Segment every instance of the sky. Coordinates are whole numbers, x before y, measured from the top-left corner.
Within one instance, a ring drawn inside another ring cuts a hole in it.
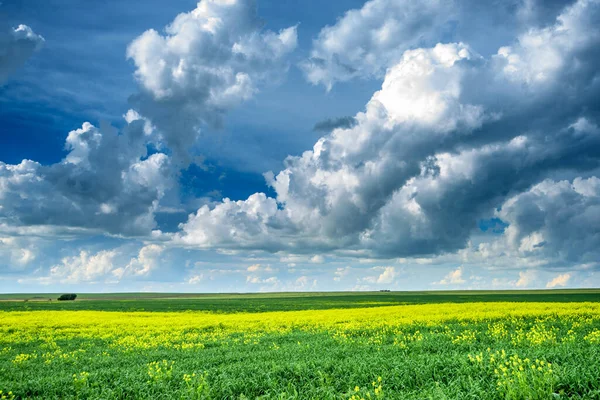
[[[368,1],[212,0],[140,0],[92,2],[77,0],[11,0],[0,3],[0,292],[107,292],[130,291],[212,292],[372,290],[525,289],[600,287],[600,25],[600,0],[511,0],[484,2],[469,0],[372,0]]]

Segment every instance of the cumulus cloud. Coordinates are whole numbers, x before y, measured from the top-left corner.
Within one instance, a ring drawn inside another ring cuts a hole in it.
[[[329,90],[336,81],[344,81],[357,77],[381,76],[387,67],[398,61],[405,50],[418,45],[424,40],[423,36],[430,36],[434,26],[441,26],[453,10],[450,3],[436,0],[429,0],[417,3],[409,1],[385,0],[373,0],[368,2],[360,9],[349,10],[335,25],[323,28],[313,43],[310,59],[301,64],[309,83],[325,85]]]
[[[41,48],[44,42],[44,38],[34,32],[29,26],[21,24],[14,28],[4,26],[0,21],[0,85],[17,69],[22,66],[33,53]]]
[[[143,90],[131,99],[137,110],[144,116],[149,118],[161,133],[166,144],[178,160],[190,161],[189,149],[195,143],[203,124],[219,125],[224,112],[243,101],[249,99],[267,79],[274,80],[286,70],[285,56],[295,49],[297,42],[296,26],[292,26],[277,32],[262,29],[263,24],[257,14],[255,0],[201,0],[193,11],[179,14],[166,28],[164,35],[152,29],[145,32],[133,41],[128,47],[127,56],[136,65],[135,76]]]
[[[510,225],[504,233],[509,247],[524,257],[533,256],[557,263],[597,263],[600,258],[600,235],[598,231],[600,224],[600,180],[596,176],[585,179],[577,178],[571,182],[546,180],[534,186],[529,190],[512,197],[505,202],[498,215]]]
[[[600,139],[600,78],[599,0],[579,0],[560,10],[548,10],[538,1],[515,1],[511,10],[492,15],[507,15],[512,37],[491,50],[473,46],[467,33],[442,32],[455,21],[463,21],[472,2],[428,1],[418,6],[405,1],[371,0],[360,10],[351,10],[333,26],[325,28],[314,43],[311,60],[301,65],[311,82],[328,86],[357,77],[383,78],[381,89],[374,93],[362,112],[350,117],[321,121],[314,128],[326,132],[308,152],[287,158],[282,171],[264,174],[276,196],[256,192],[245,200],[210,202],[188,216],[171,244],[191,248],[215,248],[222,254],[238,254],[242,249],[271,251],[291,263],[322,263],[331,255],[377,259],[443,257],[465,257],[465,269],[478,261],[521,270],[518,279],[507,283],[519,287],[531,286],[537,268],[598,267]],[[134,64],[141,91],[130,100],[136,109],[125,114],[127,125],[120,131],[87,123],[68,134],[65,146],[68,153],[61,162],[47,166],[27,159],[16,165],[0,163],[0,232],[8,236],[15,230],[39,235],[49,232],[95,231],[117,235],[149,235],[156,226],[154,216],[180,165],[190,161],[189,151],[205,124],[218,126],[226,111],[251,97],[265,82],[275,80],[287,69],[286,57],[296,46],[296,27],[274,32],[263,29],[252,0],[201,0],[195,10],[179,15],[162,34],[150,29],[131,43],[126,54]],[[95,281],[105,272],[112,277],[149,276],[158,266],[163,247],[151,244],[116,269],[110,252],[92,254],[84,252],[53,267],[54,280]],[[239,269],[249,284],[269,289],[312,287],[309,277],[283,283],[267,265],[255,264]],[[36,250],[4,241],[0,251],[25,264],[32,262]],[[482,219],[497,218],[507,226],[480,242],[476,223]],[[382,267],[360,282],[392,284],[399,274],[395,267]],[[440,284],[464,284],[462,266],[441,280]],[[338,282],[347,276],[348,268],[338,268],[332,278]],[[203,274],[190,275],[189,283],[199,283]],[[515,29],[517,22],[531,24],[525,29]],[[551,284],[565,285],[571,275]],[[438,43],[439,38],[452,38],[452,43]],[[160,152],[147,153],[149,143]]]
[[[156,270],[160,267],[159,256],[164,252],[164,247],[156,244],[150,244],[141,248],[137,257],[132,258],[126,266],[122,268],[118,268],[112,271],[112,274],[116,277],[120,279],[127,276],[142,277],[150,275],[152,271]]]
[[[571,275],[570,273],[565,273],[557,276],[548,282],[546,286],[548,288],[565,287],[568,283],[570,281]]]
[[[6,264],[9,268],[16,269],[22,269],[33,262],[37,257],[37,247],[34,240],[30,238],[20,237],[12,237],[0,237],[0,259],[3,260],[0,264]]]
[[[324,27],[313,41],[310,57],[300,64],[309,83],[324,85],[329,91],[336,82],[342,82],[357,78],[380,78],[384,76],[386,69],[398,63],[405,51],[420,47],[432,47],[444,37],[454,41],[468,42],[487,54],[498,43],[511,39],[515,32],[524,31],[551,23],[561,9],[569,1],[545,2],[534,0],[520,0],[486,3],[468,0],[427,0],[416,3],[409,0],[369,0],[359,9],[348,10],[334,25]]]
[[[51,267],[50,272],[48,276],[40,279],[40,283],[66,283],[70,284],[95,282],[108,276],[114,268],[114,259],[117,255],[117,252],[113,250],[107,250],[92,254],[87,251],[81,251],[77,256],[68,257],[62,258],[61,263]]]
[[[45,165],[29,160],[24,160],[19,164],[13,165],[0,162],[0,222],[10,226],[35,226],[74,227],[116,234],[145,235],[155,228],[154,213],[160,199],[170,184],[171,171],[169,158],[163,153],[147,154],[146,145],[147,138],[141,121],[133,121],[120,132],[109,126],[98,128],[86,122],[81,128],[70,132],[67,137],[65,146],[69,153],[60,163]]]
[[[57,263],[47,269],[43,266],[33,271],[31,277],[21,279],[20,283],[37,283],[47,285],[51,284],[116,283],[124,279],[143,279],[148,277],[160,267],[160,257],[166,248],[155,244],[150,244],[141,247],[136,256],[129,258],[129,251],[124,248],[118,248],[93,252],[89,250],[80,250],[75,255],[64,257]]]
[[[597,52],[600,32],[594,21],[600,14],[600,2],[581,0],[565,8],[553,24],[543,28],[533,28],[516,38],[510,49],[504,47],[487,59],[463,43],[439,44],[433,47],[405,51],[397,64],[388,69],[381,89],[373,95],[365,110],[355,116],[356,126],[337,129],[319,139],[312,150],[286,160],[286,168],[277,174],[266,174],[267,181],[278,194],[275,199],[258,192],[246,200],[203,207],[182,225],[176,241],[201,247],[237,247],[300,253],[315,251],[366,257],[413,257],[452,253],[467,247],[480,219],[494,216],[508,199],[559,173],[572,179],[596,171],[599,166],[600,138],[597,121],[600,88],[597,73],[600,56]],[[576,206],[571,223],[587,214],[584,208]],[[547,51],[560,56],[560,63],[549,56],[533,57]],[[511,55],[518,55],[520,62],[509,68]],[[574,259],[587,260],[586,256],[573,250]],[[500,214],[508,224],[516,222],[507,215]],[[554,38],[547,45],[540,37]]]
[[[536,280],[537,276],[536,272],[534,271],[522,271],[520,272],[519,273],[519,277],[517,281],[515,282],[515,286],[519,288],[524,288],[528,287]]]
[[[463,267],[461,266],[447,274],[443,279],[438,282],[436,282],[436,284],[443,285],[457,285],[465,283],[466,281],[463,277]]]
[[[399,274],[395,267],[391,266],[384,267],[375,267],[371,269],[378,272],[381,271],[378,275],[372,276],[368,276],[362,279],[362,281],[373,284],[390,284],[395,281]],[[341,273],[336,275],[340,277],[345,275],[344,272],[346,271],[337,271]]]
[[[195,285],[201,283],[204,279],[204,275],[202,274],[196,274],[198,275],[194,275],[188,278],[187,283],[193,285]]]

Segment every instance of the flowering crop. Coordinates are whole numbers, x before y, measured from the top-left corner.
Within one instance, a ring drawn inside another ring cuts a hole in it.
[[[0,312],[0,395],[4,398],[148,398],[209,399],[213,398],[356,399],[396,398],[403,399],[472,397],[486,399],[529,399],[585,397],[592,398],[600,392],[600,303],[449,303],[327,310],[224,314],[197,312],[18,311]]]

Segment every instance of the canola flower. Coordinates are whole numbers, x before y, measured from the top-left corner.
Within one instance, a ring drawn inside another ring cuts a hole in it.
[[[150,362],[147,366],[148,369],[147,372],[150,379],[147,383],[155,382],[153,383],[159,382],[166,381],[171,379],[173,375],[173,371],[174,361],[161,360],[163,361]]]
[[[556,378],[554,374],[555,368],[552,364],[544,360],[535,359],[521,358],[518,354],[508,355],[506,351],[502,350],[493,352],[489,348],[486,353],[481,352],[474,355],[469,354],[468,357],[470,362],[480,365],[482,369],[492,370],[496,380],[497,390],[501,393],[502,397],[507,399],[536,398],[548,398],[552,396],[554,386]]]
[[[464,304],[428,304],[356,309],[227,314],[214,314],[203,312],[115,312],[93,311],[48,311],[0,312],[4,327],[18,327],[17,331],[1,328],[0,345],[38,341],[52,342],[53,339],[69,340],[77,338],[109,341],[112,347],[131,350],[161,347],[184,349],[201,349],[206,343],[237,334],[240,341],[249,344],[257,344],[262,333],[288,333],[294,330],[313,331],[328,331],[338,338],[357,338],[357,332],[372,331],[386,332],[404,326],[439,326],[449,321],[478,322],[489,322],[489,333],[496,338],[506,335],[501,325],[507,321],[516,321],[528,317],[538,318],[538,323],[543,325],[544,318],[557,318],[568,320],[576,316],[586,316],[578,322],[584,324],[600,319],[600,303],[468,303]],[[521,331],[514,338],[515,343],[540,344],[556,342],[556,333],[544,326],[538,326],[540,330]],[[473,342],[476,332],[464,331],[453,338],[459,342]],[[588,339],[594,342],[600,333],[595,333]],[[381,340],[370,335],[371,341]]]
[[[397,398],[395,391],[407,385],[435,385],[425,397],[445,397],[443,377],[427,375],[380,376],[376,364],[360,373],[366,378],[337,381],[336,369],[319,370],[310,382],[303,375],[315,368],[312,363],[317,351],[333,349],[349,357],[356,352],[363,354],[385,354],[407,364],[426,356],[451,349],[460,355],[459,359],[442,361],[459,367],[465,363],[466,374],[475,374],[493,386],[487,398],[518,399],[550,398],[563,390],[560,386],[561,373],[567,366],[541,355],[552,354],[557,346],[580,347],[593,365],[600,349],[600,303],[465,303],[391,306],[357,309],[226,314],[215,314],[204,312],[170,312],[36,311],[0,312],[0,376],[9,364],[13,378],[5,383],[17,392],[16,398],[31,397],[19,384],[19,377],[44,371],[69,369],[67,389],[53,397],[67,397],[66,392],[84,398],[105,388],[112,375],[102,371],[126,360],[143,360],[126,371],[125,376],[136,377],[138,397],[165,397],[196,399],[225,398],[277,398],[278,391],[288,394],[280,398],[311,398],[289,382],[282,387],[245,389],[233,381],[227,362],[254,362],[254,357],[268,354],[273,361],[264,367],[266,386],[293,376],[302,385],[319,385],[312,396],[355,400],[364,399]],[[14,399],[15,395],[0,392],[0,399]],[[440,367],[441,374],[452,370]],[[92,361],[98,369],[89,369]],[[203,359],[203,352],[212,354]]]
[[[88,385],[88,379],[90,374],[89,373],[84,371],[79,373],[73,374],[73,378],[74,386],[79,389],[80,389]]]
[[[15,397],[12,391],[9,391],[5,393],[4,391],[0,390],[0,400],[14,400],[15,398]]]

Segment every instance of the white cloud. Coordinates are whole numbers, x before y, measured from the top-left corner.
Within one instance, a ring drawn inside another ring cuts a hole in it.
[[[50,272],[48,276],[40,279],[41,283],[68,283],[72,284],[98,281],[102,280],[108,276],[114,268],[114,259],[117,255],[117,252],[113,250],[107,250],[92,254],[87,251],[82,251],[76,256],[63,258],[60,264],[55,265],[50,268]]]
[[[158,202],[172,183],[172,172],[169,157],[162,153],[157,153],[147,156],[147,139],[142,121],[132,121],[120,133],[108,125],[99,129],[86,121],[81,128],[70,132],[67,137],[65,146],[68,152],[63,161],[46,166],[31,160],[24,160],[19,164],[13,165],[0,162],[0,221],[12,226],[49,226],[57,230],[63,228],[81,228],[96,232],[131,235],[149,234],[155,227],[154,213],[158,206]]]
[[[404,51],[422,42],[424,35],[429,35],[435,25],[441,25],[453,9],[451,3],[435,0],[422,1],[418,3],[409,1],[387,0],[370,0],[361,9],[349,10],[335,25],[324,27],[314,41],[309,60],[300,64],[308,80],[314,84],[324,84],[329,90],[336,81],[346,81],[355,77],[380,77],[387,67],[397,62]]]
[[[264,175],[277,194],[275,200],[259,192],[244,201],[229,201],[202,208],[182,225],[176,241],[201,247],[246,248],[273,251],[334,253],[356,257],[426,257],[443,253],[453,253],[467,247],[480,219],[494,217],[495,210],[511,197],[559,171],[572,179],[597,169],[600,143],[593,112],[587,112],[599,82],[593,77],[599,62],[590,52],[600,41],[600,29],[590,21],[600,13],[597,1],[580,0],[575,5],[565,8],[556,22],[545,30],[560,36],[561,62],[537,84],[526,84],[507,73],[497,56],[486,60],[462,42],[404,51],[396,64],[388,68],[381,90],[374,94],[363,112],[356,114],[354,126],[336,129],[319,139],[310,151],[286,160],[286,168],[277,174]],[[520,37],[512,47],[520,52],[534,53],[545,45]],[[522,251],[539,248],[548,235],[530,232],[523,242]],[[545,59],[526,57],[522,68],[534,70],[547,68]],[[574,96],[561,96],[566,90]],[[519,265],[530,269],[535,265]]]
[[[277,195],[273,199],[261,192],[239,201],[206,202],[182,224],[171,245],[215,249],[221,255],[239,256],[246,248],[296,256],[280,258],[291,265],[328,262],[337,256],[384,260],[399,257],[421,265],[452,259],[469,269],[482,261],[491,268],[520,269],[519,278],[502,283],[524,288],[533,285],[536,271],[564,266],[593,269],[598,267],[599,181],[600,134],[597,107],[600,31],[597,24],[600,1],[580,0],[562,10],[556,20],[540,14],[540,2],[531,2],[515,11],[523,21],[546,20],[541,27],[532,25],[490,52],[462,42],[435,45],[440,37],[466,38],[458,32],[441,36],[439,29],[474,3],[466,1],[458,10],[452,2],[429,1],[418,5],[403,1],[371,0],[360,10],[350,11],[333,26],[324,29],[314,43],[311,62],[303,65],[311,82],[327,85],[357,77],[384,77],[382,85],[360,112],[319,139],[308,152],[287,158],[283,171],[264,174]],[[263,29],[252,0],[200,0],[196,9],[179,15],[162,34],[151,29],[133,41],[128,50],[141,91],[131,99],[136,109],[127,111],[123,131],[87,124],[67,134],[65,159],[49,166],[27,159],[16,165],[0,163],[0,232],[13,241],[12,235],[75,235],[82,232],[164,239],[170,236],[156,231],[155,212],[166,207],[159,204],[177,176],[171,156],[185,162],[204,124],[218,125],[224,112],[253,96],[261,86],[280,77],[287,69],[286,57],[297,45],[295,26],[276,32]],[[54,266],[52,279],[94,281],[107,269],[109,276],[148,276],[157,268],[162,246],[147,245],[122,268],[108,267],[116,255],[83,252]],[[248,262],[238,267],[249,283],[281,288],[308,287],[313,278],[306,275],[282,283],[272,267]],[[16,266],[40,259],[35,246],[4,243],[0,250]],[[478,220],[497,217],[508,225],[502,233],[482,235],[477,229]],[[363,279],[367,283],[391,284],[399,276],[394,267],[386,267]],[[42,41],[26,26],[9,31],[26,47]],[[443,278],[440,284],[465,284],[462,267]],[[342,281],[350,269],[336,269],[333,280]],[[149,143],[162,152],[147,155]]]
[[[204,275],[202,274],[197,274],[199,275],[194,275],[189,278],[188,277],[187,283],[190,284],[195,285],[201,283],[204,279]]]
[[[0,259],[5,261],[9,268],[12,268],[22,269],[33,262],[37,257],[37,250],[35,242],[35,239],[31,238],[17,237],[0,237]]]
[[[565,273],[557,276],[548,282],[546,286],[548,288],[565,287],[570,280],[571,278],[571,274],[569,273]]]
[[[260,264],[253,264],[247,268],[247,271],[251,272],[255,272],[259,271],[259,270],[261,266]]]
[[[537,26],[549,26],[565,2],[550,3],[533,0],[521,0],[506,2],[489,2],[483,6],[479,1],[463,0],[428,0],[417,2],[406,0],[369,0],[359,9],[349,10],[332,25],[324,27],[313,41],[309,58],[300,64],[308,81],[314,84],[323,84],[329,91],[336,82],[342,82],[357,78],[362,79],[381,78],[388,68],[398,63],[405,51],[420,47],[431,47],[448,37],[470,43],[482,53],[489,54],[497,50],[498,45],[512,39],[516,32],[530,31],[539,32],[544,31]],[[541,51],[545,63],[550,63],[549,57]]]
[[[164,252],[164,247],[156,244],[150,244],[141,248],[137,257],[131,259],[122,271],[115,271],[115,275],[120,276],[126,275],[139,276],[148,276],[153,271],[160,267],[160,263],[159,256]]]
[[[397,275],[396,269],[397,268],[388,266],[384,268],[384,270],[381,274],[377,279],[377,283],[382,284],[387,284],[392,283],[395,279]]]
[[[555,25],[541,29],[531,29],[519,37],[517,43],[513,46],[505,46],[500,48],[494,61],[499,62],[503,72],[509,79],[522,83],[534,85],[543,83],[556,77],[558,72],[563,68],[566,61],[565,54],[574,53],[587,50],[591,43],[596,43],[598,39],[597,32],[589,32],[588,27],[593,26],[596,22],[598,3],[594,0],[583,0],[574,3],[571,7],[566,8],[558,17]]]
[[[443,285],[456,285],[465,283],[466,281],[463,277],[463,267],[461,266],[447,274],[443,279],[438,282],[436,282],[436,284]]]
[[[537,274],[536,271],[530,271],[523,271],[519,272],[519,279],[515,282],[515,286],[521,288],[529,287],[537,278]]]
[[[309,290],[313,290],[316,288],[318,281],[307,276],[299,276],[295,281],[293,285],[293,289],[292,290],[296,291]]]
[[[310,262],[313,263],[317,264],[321,264],[325,262],[325,258],[321,255],[316,255],[312,257],[311,256]]]
[[[193,11],[179,14],[166,28],[166,34],[162,35],[153,29],[146,31],[129,45],[126,56],[135,63],[135,75],[143,91],[132,99],[140,114],[148,118],[162,134],[167,146],[173,151],[177,160],[190,161],[189,148],[194,145],[203,124],[219,125],[222,113],[253,96],[260,84],[268,80],[272,81],[288,69],[283,59],[297,46],[297,35],[295,25],[277,32],[262,29],[263,24],[258,16],[254,0],[201,0]]]
[[[270,285],[275,286],[273,285],[278,285],[280,282],[279,278],[275,276],[264,278],[259,277],[250,275],[246,277],[246,282],[252,284],[263,284]]]
[[[380,274],[379,275],[369,276],[365,277],[359,280],[371,284],[389,284],[394,283],[399,274],[396,268],[392,266],[378,266],[370,269],[370,271],[374,271]],[[347,271],[340,271],[343,273],[347,274]],[[381,273],[378,271],[382,271]]]
[[[337,282],[341,281],[344,278],[350,273],[351,269],[352,268],[348,266],[346,267],[338,267],[335,271],[333,280]]]

